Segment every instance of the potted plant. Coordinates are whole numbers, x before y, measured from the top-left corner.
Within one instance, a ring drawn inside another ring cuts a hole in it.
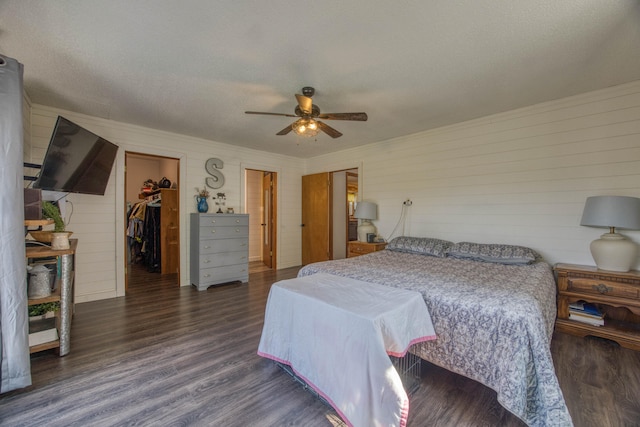
[[[61,215],[58,207],[52,203],[48,201],[42,201],[42,209],[43,217],[48,219],[52,219],[54,222],[54,232],[65,232],[65,225]]]
[[[56,311],[58,311],[60,307],[59,302],[50,302],[48,303],[37,304],[29,306],[28,311],[29,320],[31,321],[43,319],[50,318],[54,316]]]
[[[42,242],[51,243],[51,248],[55,250],[70,249],[69,236],[73,233],[65,230],[65,224],[58,207],[49,201],[42,201],[42,213],[44,218],[53,220],[54,224],[54,228],[53,231],[30,231],[33,238]]]

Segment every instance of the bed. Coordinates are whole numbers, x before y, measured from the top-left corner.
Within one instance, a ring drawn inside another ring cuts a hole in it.
[[[551,267],[530,249],[518,246],[480,244],[467,242],[453,243],[438,239],[426,238],[400,237],[389,242],[387,249],[358,257],[310,264],[301,269],[297,276],[302,277],[319,273],[327,273],[382,285],[416,291],[423,295],[438,339],[415,345],[410,351],[423,359],[449,370],[480,382],[496,391],[499,403],[530,426],[571,426],[572,422],[556,377],[550,350],[550,345],[556,313],[556,288]]]

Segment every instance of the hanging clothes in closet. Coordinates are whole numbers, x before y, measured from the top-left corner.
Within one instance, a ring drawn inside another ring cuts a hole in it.
[[[128,259],[129,263],[136,264],[142,262],[142,253],[143,241],[144,223],[147,201],[142,201],[134,204],[130,209],[128,213],[127,241],[128,245]]]
[[[129,252],[129,263],[143,263],[149,272],[161,272],[161,242],[160,237],[161,199],[159,195],[147,197],[148,198],[133,205],[129,212],[128,217],[127,237]]]
[[[161,243],[160,230],[161,206],[159,200],[152,203],[148,203],[145,212],[145,217],[143,229],[143,249],[142,251],[144,263],[150,272],[161,272]]]

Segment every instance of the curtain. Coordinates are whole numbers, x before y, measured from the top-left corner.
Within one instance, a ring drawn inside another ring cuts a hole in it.
[[[23,132],[22,111],[23,93],[22,82],[23,66],[14,59],[0,55],[0,184],[0,252],[0,355],[1,359],[0,382],[0,393],[27,386],[31,384],[28,332],[25,248],[24,244],[23,157]]]

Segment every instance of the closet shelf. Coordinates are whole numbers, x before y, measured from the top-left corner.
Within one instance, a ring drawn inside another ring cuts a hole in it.
[[[138,199],[144,199],[150,196],[154,196],[155,195],[160,194],[162,189],[158,189],[148,193],[140,193],[138,197],[140,198]]]

